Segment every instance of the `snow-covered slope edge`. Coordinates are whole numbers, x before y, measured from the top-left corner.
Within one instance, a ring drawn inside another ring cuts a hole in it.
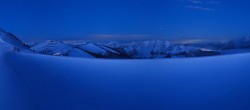
[[[32,47],[31,46],[31,50],[32,50],[39,53],[48,55],[59,56],[63,56],[78,57],[89,58],[93,58],[95,57],[82,50],[73,46],[71,46],[60,41],[48,40],[48,41],[40,43]]]
[[[245,110],[250,109],[249,100],[250,102],[250,76],[248,66],[250,63],[250,54],[244,54],[210,57],[183,59],[151,60],[117,60],[83,59],[45,56],[30,54],[9,54],[6,58],[8,65],[12,67],[14,74],[18,73],[19,75],[17,82],[21,82],[18,86],[24,88],[19,93],[20,97],[24,96],[23,101],[30,105],[25,110],[41,109],[80,110],[84,109],[89,110],[150,110],[188,110],[198,110],[205,109],[214,110],[218,109],[223,110]]]
[[[0,41],[3,42],[10,44],[20,49],[28,49],[29,47],[19,39],[15,36],[12,34],[5,31],[0,28]]]
[[[25,103],[22,99],[28,98],[27,97],[19,95],[19,91],[23,90],[22,87],[23,86],[19,86],[20,82],[18,81],[19,77],[18,72],[13,72],[13,70],[11,66],[9,65],[7,65],[7,61],[6,56],[10,53],[16,53],[23,49],[27,49],[21,42],[9,34],[0,29],[0,89],[1,87],[0,94],[0,110],[22,110],[29,109],[29,107],[27,107]],[[18,61],[14,61],[10,63],[14,63]]]

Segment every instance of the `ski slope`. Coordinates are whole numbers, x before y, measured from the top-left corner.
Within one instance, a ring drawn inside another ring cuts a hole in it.
[[[0,69],[1,79],[0,87],[3,88],[0,95],[1,110],[91,110],[250,110],[250,74],[249,70],[250,60],[250,54],[241,54],[221,56],[211,57],[181,59],[134,60],[119,60],[97,59],[70,58],[40,55],[36,54],[22,53],[14,53],[10,52],[2,56],[0,61],[6,70]],[[2,80],[4,75],[6,78]]]

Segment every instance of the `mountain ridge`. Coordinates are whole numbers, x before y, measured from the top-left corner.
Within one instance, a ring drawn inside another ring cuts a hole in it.
[[[35,53],[57,56],[81,57],[88,58],[100,58],[123,59],[145,59],[164,58],[187,57],[198,57],[209,56],[222,55],[221,50],[237,49],[241,49],[250,48],[250,37],[244,37],[240,39],[232,40],[225,42],[212,42],[192,43],[178,43],[172,42],[165,40],[152,40],[132,42],[122,43],[115,41],[105,42],[99,43],[101,42],[92,43],[94,42],[86,42],[82,41],[72,42],[68,42],[57,40],[48,40],[44,42],[41,42],[37,44],[32,44],[32,46],[29,46],[25,43],[12,34],[1,29],[0,30],[0,41],[7,43],[16,47],[12,50],[29,50]]]

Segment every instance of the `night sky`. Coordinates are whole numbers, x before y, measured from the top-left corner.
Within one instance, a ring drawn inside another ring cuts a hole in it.
[[[78,0],[9,0],[0,0],[0,27],[5,30],[11,32],[23,40],[30,40],[39,39],[43,40],[48,39],[111,39],[146,39],[150,38],[150,39],[197,38],[235,38],[239,37],[250,36],[250,0]]]

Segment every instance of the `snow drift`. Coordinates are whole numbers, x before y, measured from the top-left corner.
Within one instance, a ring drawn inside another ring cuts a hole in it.
[[[11,81],[8,86],[14,87],[12,93],[7,93],[3,96],[12,96],[13,92],[17,95],[9,105],[18,105],[22,108],[14,108],[26,110],[30,109],[43,110],[41,109],[80,110],[84,109],[91,110],[136,110],[141,109],[156,110],[164,110],[168,109],[173,110],[188,109],[193,110],[208,109],[212,110],[221,109],[234,110],[238,109],[245,110],[250,109],[249,100],[250,102],[250,76],[248,66],[250,63],[250,54],[244,54],[204,58],[182,59],[158,60],[112,60],[86,59],[55,57],[27,54],[13,53],[15,54],[8,54],[5,58],[7,64],[10,68],[11,72],[2,74],[9,74]],[[0,83],[2,85],[9,83]],[[13,103],[19,100],[20,102]]]

